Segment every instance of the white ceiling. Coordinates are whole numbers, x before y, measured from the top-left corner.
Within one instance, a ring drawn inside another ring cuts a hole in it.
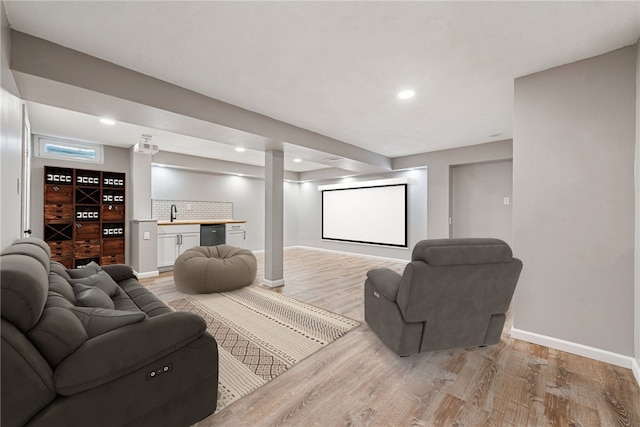
[[[635,43],[640,36],[640,2],[267,2],[155,1],[101,2],[5,1],[8,20],[13,28],[258,113],[388,156],[396,157],[511,138],[514,78],[593,56]],[[29,107],[33,128],[36,132],[119,145],[134,145],[142,133],[149,133],[162,150],[184,152],[252,164],[264,164],[261,152],[236,153],[231,146],[126,124],[115,126],[111,135],[83,115],[32,103]],[[293,164],[288,152],[286,170],[301,171],[324,167],[319,163]],[[403,88],[416,89],[416,98],[402,101],[395,94]]]

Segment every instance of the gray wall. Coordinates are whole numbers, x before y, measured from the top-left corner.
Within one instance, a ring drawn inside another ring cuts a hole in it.
[[[494,142],[421,154],[412,156],[401,157],[393,159],[393,169],[403,169],[415,167],[428,167],[428,186],[427,191],[428,197],[427,210],[428,238],[449,238],[449,225],[448,221],[450,209],[450,167],[456,165],[512,159],[512,140],[503,140]]]
[[[1,81],[0,108],[1,119],[0,124],[0,168],[2,173],[0,188],[0,249],[4,249],[17,239],[22,237],[21,228],[21,201],[17,183],[21,176],[22,140],[22,103],[19,97],[13,76],[9,69],[10,43],[9,29],[4,8],[4,4],[0,1],[1,29],[0,41],[1,45],[1,67],[0,71]]]
[[[601,56],[562,66],[517,79],[515,83],[514,158],[514,193],[517,198],[513,208],[515,254],[523,260],[524,267],[515,296],[514,328],[629,356],[633,355],[634,197],[634,179],[636,48],[631,46]]]
[[[452,220],[451,237],[486,237],[499,238],[512,245],[512,183],[513,179],[512,168],[513,163],[510,159],[501,161],[489,162],[452,166],[451,171],[451,214]],[[509,197],[509,204],[504,204],[504,197]]]
[[[33,156],[31,172],[31,228],[33,233],[33,237],[43,238],[44,180],[44,166],[55,166],[72,168],[126,173],[126,193],[125,197],[126,207],[126,216],[127,226],[125,229],[125,259],[128,264],[130,261],[130,221],[132,217],[131,206],[131,196],[133,183],[130,176],[130,154],[129,149],[108,146],[104,146],[104,163],[99,164],[84,162],[61,160]],[[35,145],[37,138],[34,138]]]

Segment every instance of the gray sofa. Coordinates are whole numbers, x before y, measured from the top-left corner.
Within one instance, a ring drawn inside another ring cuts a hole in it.
[[[503,241],[496,239],[438,239],[420,241],[413,249],[411,261],[405,268],[402,276],[388,269],[377,269],[369,271],[365,283],[365,320],[371,328],[388,347],[401,356],[422,352],[461,347],[484,346],[499,343],[505,321],[505,317],[522,268],[522,261],[512,257],[511,248]]]
[[[23,426],[184,426],[192,424],[215,411],[217,402],[218,370],[218,351],[216,341],[206,332],[205,320],[191,313],[175,312],[139,284],[131,269],[124,265],[103,266],[90,265],[83,269],[68,270],[61,264],[50,261],[50,248],[42,240],[31,238],[18,240],[0,255],[1,315],[1,423],[3,427]]]

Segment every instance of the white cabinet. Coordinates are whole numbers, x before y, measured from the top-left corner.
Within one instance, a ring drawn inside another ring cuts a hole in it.
[[[178,238],[176,234],[158,234],[157,238],[158,242],[157,248],[158,254],[158,258],[157,262],[158,266],[159,267],[173,266],[174,262],[177,257],[178,245]]]
[[[185,251],[196,246],[199,246],[200,242],[200,235],[199,231],[195,233],[184,233],[180,234],[180,241],[178,253],[178,256],[182,254]]]
[[[226,227],[226,244],[232,246],[243,248],[245,247],[246,233],[245,223],[227,223],[225,229]]]
[[[177,257],[188,249],[199,245],[200,236],[199,229],[200,226],[196,224],[194,225],[190,224],[188,225],[174,225],[158,226],[157,241],[158,239],[157,251],[158,267],[169,267],[173,265]]]

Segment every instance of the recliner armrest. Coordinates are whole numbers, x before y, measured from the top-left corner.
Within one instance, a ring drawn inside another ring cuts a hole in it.
[[[55,390],[62,395],[72,395],[101,385],[128,374],[173,352],[201,336],[206,328],[206,324],[202,318],[192,313],[172,312],[145,320],[139,323],[123,327],[98,336],[87,341],[58,365],[54,373]]]
[[[387,268],[381,268],[368,271],[367,274],[368,281],[372,284],[374,288],[388,299],[392,301],[396,301],[396,299],[402,276],[399,274]]]

